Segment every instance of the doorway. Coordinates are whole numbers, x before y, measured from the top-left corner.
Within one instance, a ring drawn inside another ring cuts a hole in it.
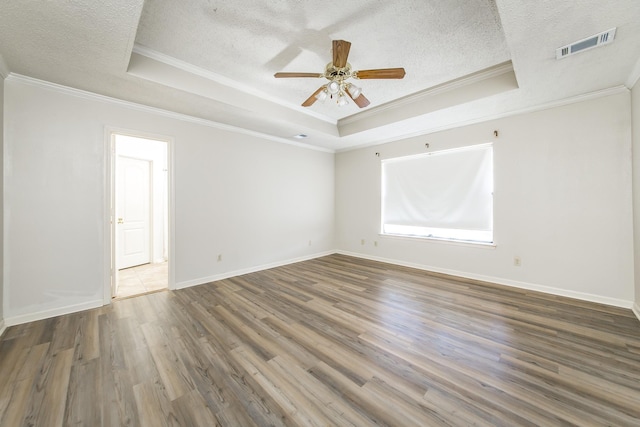
[[[169,141],[113,132],[111,138],[111,253],[110,298],[124,298],[169,288],[169,187]]]

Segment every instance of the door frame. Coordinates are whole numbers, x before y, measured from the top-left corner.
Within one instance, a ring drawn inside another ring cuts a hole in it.
[[[104,280],[104,291],[103,302],[105,306],[111,304],[113,290],[117,279],[116,258],[115,190],[115,163],[116,159],[115,146],[115,135],[122,135],[165,142],[167,146],[167,190],[168,216],[167,220],[168,226],[167,244],[168,266],[168,289],[175,290],[175,200],[174,193],[175,189],[174,180],[174,141],[172,137],[145,132],[106,126],[105,131],[105,148],[104,179],[105,184],[104,195],[104,270],[103,274]]]

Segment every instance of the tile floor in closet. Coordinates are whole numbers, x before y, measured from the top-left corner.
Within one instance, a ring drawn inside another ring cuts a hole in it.
[[[161,263],[151,263],[120,270],[118,274],[118,289],[116,298],[122,298],[156,291],[168,288],[168,269],[167,262]]]

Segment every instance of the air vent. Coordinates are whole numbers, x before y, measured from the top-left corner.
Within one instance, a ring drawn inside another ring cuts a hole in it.
[[[609,30],[575,42],[571,44],[556,49],[556,57],[559,59],[576,54],[577,53],[614,42],[613,41],[615,36],[616,28],[613,28]]]

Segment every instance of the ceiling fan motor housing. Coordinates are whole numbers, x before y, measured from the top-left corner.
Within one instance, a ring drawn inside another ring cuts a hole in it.
[[[327,64],[325,70],[324,77],[329,80],[336,81],[343,81],[351,77],[352,77],[352,69],[350,64],[348,63],[343,67],[337,67],[331,62]]]

